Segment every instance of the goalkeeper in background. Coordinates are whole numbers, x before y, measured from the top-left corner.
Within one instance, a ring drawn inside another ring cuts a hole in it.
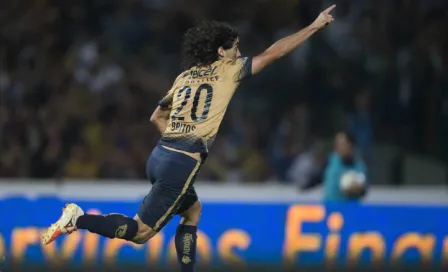
[[[367,170],[364,161],[356,153],[356,139],[350,132],[340,132],[336,134],[334,141],[334,151],[328,157],[324,164],[307,180],[299,185],[301,190],[307,190],[323,183],[323,200],[327,202],[340,201],[355,201],[359,200],[365,196],[367,192],[367,179],[366,181]]]

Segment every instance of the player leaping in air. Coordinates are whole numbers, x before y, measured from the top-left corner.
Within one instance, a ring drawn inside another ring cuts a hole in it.
[[[238,48],[239,40],[237,31],[227,24],[219,22],[205,22],[188,30],[184,38],[184,62],[186,70],[177,77],[172,87],[161,101],[151,116],[151,120],[161,133],[161,138],[149,157],[146,169],[147,177],[152,184],[152,188],[142,202],[137,214],[133,218],[119,214],[96,215],[86,214],[77,204],[68,204],[57,222],[51,225],[43,236],[43,243],[47,245],[63,234],[68,234],[79,229],[83,229],[112,239],[116,238],[142,244],[155,236],[177,213],[182,217],[175,235],[175,245],[182,272],[193,272],[196,256],[197,227],[201,214],[201,205],[193,185],[212,143],[216,136],[228,105],[237,87],[242,80],[258,73],[270,64],[291,52],[318,31],[334,21],[330,13],[335,7],[334,5],[319,14],[316,20],[307,27],[278,41],[258,56],[242,58]]]

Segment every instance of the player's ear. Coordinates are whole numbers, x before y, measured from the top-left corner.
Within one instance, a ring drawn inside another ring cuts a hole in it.
[[[219,47],[218,50],[218,54],[220,58],[224,58],[225,56],[225,51],[223,47]]]

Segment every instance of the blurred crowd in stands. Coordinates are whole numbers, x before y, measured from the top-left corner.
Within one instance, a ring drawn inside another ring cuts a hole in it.
[[[316,35],[299,49],[258,76],[242,84],[232,102],[200,179],[222,181],[263,181],[270,180],[293,181],[301,178],[304,168],[310,168],[323,158],[324,150],[314,139],[330,137],[339,129],[349,129],[356,135],[361,152],[367,158],[374,142],[387,142],[398,145],[405,152],[425,153],[448,161],[448,2],[444,0],[333,0],[243,0],[209,1],[193,0],[13,0],[0,3],[0,177],[144,179],[146,159],[160,136],[149,121],[149,117],[180,71],[182,34],[196,22],[205,19],[225,20],[236,26],[240,32],[242,55],[258,54],[278,39],[294,32],[312,22],[322,9],[333,3],[337,4],[334,16],[336,20],[329,28]]]

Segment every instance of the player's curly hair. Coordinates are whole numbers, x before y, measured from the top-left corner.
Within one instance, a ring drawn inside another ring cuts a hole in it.
[[[196,26],[189,29],[184,36],[183,49],[183,67],[186,69],[196,66],[206,66],[211,64],[219,59],[218,50],[219,46],[225,49],[230,49],[239,35],[235,28],[224,22],[210,21],[204,21]]]

